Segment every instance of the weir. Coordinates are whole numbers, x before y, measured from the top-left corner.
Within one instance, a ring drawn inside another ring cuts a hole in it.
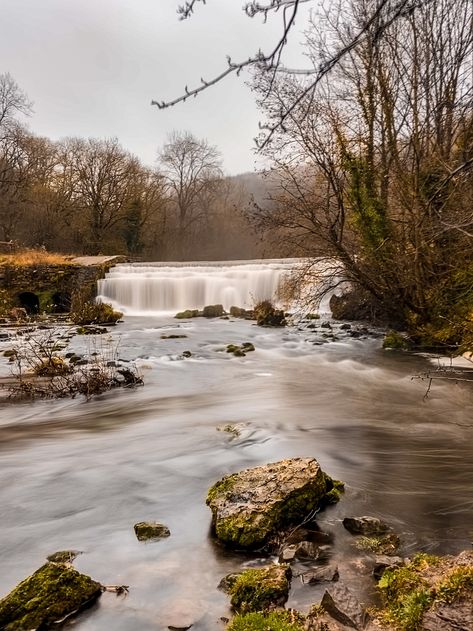
[[[129,315],[136,315],[180,311],[186,309],[200,309],[207,305],[222,304],[227,311],[232,305],[249,309],[258,301],[268,299],[278,302],[278,293],[282,283],[297,264],[297,259],[274,259],[272,260],[166,263],[148,263],[120,264],[111,269],[103,280],[98,281],[98,299],[111,303]]]

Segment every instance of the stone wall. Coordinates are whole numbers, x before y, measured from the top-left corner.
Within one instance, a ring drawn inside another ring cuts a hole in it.
[[[24,307],[29,314],[46,313],[66,313],[74,310],[83,303],[94,299],[97,291],[97,281],[103,278],[110,268],[116,264],[125,261],[125,257],[90,257],[89,260],[77,259],[65,264],[30,265],[32,266],[5,264],[0,266],[0,314],[4,314],[14,307]]]

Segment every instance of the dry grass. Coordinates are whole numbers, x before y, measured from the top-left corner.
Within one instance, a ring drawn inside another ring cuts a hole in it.
[[[24,266],[39,265],[57,265],[72,264],[72,260],[73,256],[56,253],[48,252],[42,249],[24,249],[8,254],[0,254],[0,265]]]

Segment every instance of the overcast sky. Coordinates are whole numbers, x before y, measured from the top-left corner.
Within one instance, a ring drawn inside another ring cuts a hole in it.
[[[0,73],[9,71],[34,103],[34,114],[28,124],[35,133],[57,139],[65,136],[104,137],[116,136],[125,147],[135,153],[149,166],[155,163],[157,148],[165,142],[167,134],[174,129],[188,130],[218,146],[223,153],[225,170],[231,174],[253,170],[257,159],[252,150],[260,116],[250,92],[242,80],[233,77],[194,100],[163,111],[149,105],[152,99],[164,100],[179,96],[186,84],[192,88],[201,77],[208,78],[225,68],[225,54],[230,54],[235,60],[245,58],[261,46],[267,50],[280,34],[279,17],[264,25],[259,20],[246,18],[241,9],[244,0],[208,0],[206,6],[199,6],[191,20],[178,22],[176,9],[181,0],[1,0],[0,33]]]

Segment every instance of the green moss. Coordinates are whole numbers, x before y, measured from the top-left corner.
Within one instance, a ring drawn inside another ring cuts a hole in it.
[[[357,539],[354,544],[357,549],[371,552],[382,555],[388,555],[396,552],[400,545],[400,539],[395,533],[388,533],[390,534],[369,537],[367,536],[363,536]]]
[[[450,603],[463,595],[468,590],[473,589],[473,566],[461,566],[454,569],[436,588],[436,600],[443,602]]]
[[[187,310],[180,312],[175,315],[175,318],[180,319],[186,319],[191,318],[198,317],[200,314],[198,310]]]
[[[421,621],[425,611],[433,601],[428,584],[419,571],[420,566],[415,563],[410,563],[406,566],[393,570],[386,570],[378,584],[380,590],[386,602],[386,607],[382,614],[381,619],[388,624],[392,624],[401,631],[416,631]]]
[[[304,631],[303,621],[303,617],[292,612],[282,611],[275,611],[268,613],[256,612],[243,615],[237,615],[230,623],[226,630],[227,631]]]
[[[79,325],[102,324],[115,324],[123,315],[122,313],[115,310],[113,308],[110,304],[102,303],[86,302],[81,307],[81,308],[71,314],[72,319],[74,323]]]
[[[17,586],[10,594],[0,601],[0,628],[6,631],[24,631],[28,629],[46,628],[91,603],[101,594],[101,585],[85,575],[81,574],[69,566],[53,563],[47,563]]]
[[[139,541],[150,541],[169,537],[171,533],[168,527],[158,522],[140,522],[134,525],[134,529],[136,536]]]
[[[275,565],[267,568],[255,569],[247,570],[241,573],[231,585],[229,591],[231,598],[231,605],[238,613],[244,613],[262,611],[276,605],[282,605],[286,602],[289,591],[291,572],[289,566]]]
[[[385,336],[383,343],[383,348],[388,349],[405,350],[409,350],[410,346],[408,339],[400,333],[395,331],[389,331]]]
[[[217,518],[219,500],[224,502],[232,492],[246,492],[244,488],[237,488],[239,479],[238,473],[224,478],[213,486],[208,493],[206,503],[211,507],[215,523],[215,531],[218,538],[229,545],[246,548],[257,548],[265,544],[270,536],[274,532],[292,524],[301,522],[303,518],[316,509],[339,500],[343,482],[335,481],[325,474],[321,475],[317,487],[313,480],[303,488],[298,488],[284,500],[266,508],[265,512],[249,511]]]

